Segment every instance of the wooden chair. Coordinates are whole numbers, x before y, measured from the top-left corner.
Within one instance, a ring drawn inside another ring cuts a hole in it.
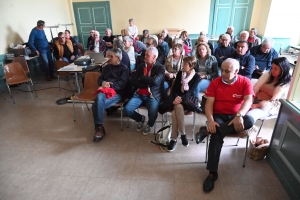
[[[80,51],[80,56],[83,56],[85,51],[84,50],[83,45],[80,43],[77,44],[78,48],[79,53]]]
[[[100,73],[98,72],[87,72],[85,76],[84,83],[84,87],[82,92],[72,97],[73,103],[74,122],[76,121],[75,106],[75,100],[78,101],[84,101],[89,111],[89,109],[87,103],[87,101],[92,101],[93,103],[96,97],[97,96],[93,93],[99,88],[97,81],[100,75]]]
[[[13,97],[9,86],[12,85],[28,82],[30,82],[32,85],[37,98],[35,87],[31,79],[31,78],[28,77],[24,71],[20,63],[18,62],[11,62],[13,63],[6,64],[4,67],[4,71],[6,82],[7,87],[9,91],[10,95],[13,100],[14,104],[15,104],[14,98]],[[32,88],[31,91],[32,93]]]
[[[69,65],[69,63],[67,61],[57,60],[54,62],[57,72],[59,90],[60,92],[60,78],[61,76],[68,77],[72,76],[74,74],[70,72],[57,71],[60,69],[64,67],[65,66]],[[69,86],[69,81],[68,84]],[[71,89],[72,91],[72,88]]]

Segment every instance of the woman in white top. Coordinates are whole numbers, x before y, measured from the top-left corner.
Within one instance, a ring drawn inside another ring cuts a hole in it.
[[[129,19],[129,24],[128,28],[127,28],[131,38],[134,40],[138,40],[137,36],[138,34],[138,29],[136,25],[134,25],[134,21],[133,19]]]
[[[126,36],[123,38],[124,46],[124,51],[128,54],[130,61],[130,71],[136,70],[135,69],[136,65],[136,61],[135,56],[134,47],[132,45],[133,40],[128,36]]]

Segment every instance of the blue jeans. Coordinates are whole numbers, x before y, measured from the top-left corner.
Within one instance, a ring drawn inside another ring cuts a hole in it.
[[[93,115],[94,119],[94,124],[103,124],[103,120],[104,110],[111,107],[112,106],[121,101],[121,95],[117,94],[111,98],[106,98],[106,95],[100,92],[99,92],[92,106]]]
[[[199,83],[198,84],[198,85],[195,90],[195,96],[199,98],[197,99],[200,99],[199,94],[200,92],[208,88],[209,85],[211,81],[207,79],[201,79]]]
[[[53,73],[53,66],[54,66],[52,57],[51,53],[49,49],[48,48],[46,52],[43,52],[38,50],[40,54],[40,59],[42,60],[45,70],[45,75],[47,76],[51,75],[52,77]]]
[[[137,122],[141,122],[142,120],[142,115],[136,112],[135,110],[141,106],[144,103],[148,111],[148,119],[149,119],[147,124],[151,127],[153,127],[158,115],[158,110],[159,102],[155,99],[148,96],[136,94],[134,94],[134,95],[129,101],[126,105],[123,110],[124,115],[126,115]]]

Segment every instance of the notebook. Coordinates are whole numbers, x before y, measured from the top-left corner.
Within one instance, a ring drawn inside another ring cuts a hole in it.
[[[99,52],[101,53],[92,52],[88,54],[90,55],[89,56],[90,58],[95,60],[95,64],[101,64],[105,62],[106,60],[104,57],[103,53]]]

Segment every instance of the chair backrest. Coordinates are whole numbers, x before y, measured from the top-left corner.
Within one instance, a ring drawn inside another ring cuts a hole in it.
[[[56,60],[54,64],[55,64],[56,70],[58,70],[70,64],[66,61],[60,60]],[[57,71],[57,74],[60,75],[64,76],[64,75],[66,76],[71,74],[69,72],[65,72]]]
[[[25,58],[26,57],[14,57],[13,60],[13,62],[19,62],[21,65],[25,73],[29,73],[30,72],[29,68],[27,64],[27,62]]]
[[[4,71],[7,84],[10,85],[26,82],[29,80],[30,80],[26,75],[20,63],[18,62],[11,62],[13,63],[5,64],[4,67]]]
[[[85,76],[84,82],[84,86],[83,93],[87,92],[90,93],[90,92],[93,93],[99,88],[98,81],[99,76],[100,78],[100,73],[98,72],[87,72]]]
[[[80,50],[80,54],[81,56],[84,55],[84,51],[83,46],[81,43],[79,43],[77,44],[78,48],[79,52]]]

